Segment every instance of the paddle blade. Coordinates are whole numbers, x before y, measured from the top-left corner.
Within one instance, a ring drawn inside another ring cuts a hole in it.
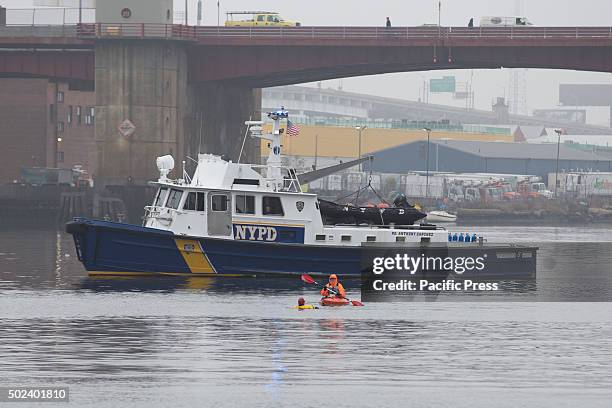
[[[307,283],[311,284],[315,283],[314,279],[312,277],[307,274],[302,274],[301,276],[301,280]]]
[[[351,300],[351,304],[354,306],[364,306],[364,304],[360,302],[355,300]]]

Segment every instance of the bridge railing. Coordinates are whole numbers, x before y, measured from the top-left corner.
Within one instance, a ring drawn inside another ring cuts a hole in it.
[[[312,27],[303,26],[299,27],[195,27],[195,34],[197,38],[223,37],[228,38],[251,38],[255,39],[272,38],[302,39],[306,38],[317,39],[353,39],[357,40],[372,39],[464,39],[476,38],[519,39],[608,38],[612,38],[612,27],[476,27],[472,28],[462,27],[398,27],[394,28],[378,27]]]
[[[196,40],[195,26],[190,26],[171,24],[135,24],[113,23],[94,23],[92,24],[77,24],[76,29],[77,35],[82,38],[149,38],[153,39],[160,38],[171,39]]]
[[[83,23],[74,25],[11,25],[0,28],[0,36],[31,36],[35,37],[56,36],[88,38],[160,38],[184,40],[192,40],[221,38],[250,39],[273,39],[358,40],[386,40],[390,41],[413,40],[425,40],[506,39],[510,40],[549,39],[612,39],[612,27],[439,27],[435,26],[413,27],[336,27],[332,26],[312,27],[305,26],[295,27],[237,27],[191,26],[172,24]]]

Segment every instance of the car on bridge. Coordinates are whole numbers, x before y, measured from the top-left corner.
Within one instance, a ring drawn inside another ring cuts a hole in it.
[[[481,17],[480,24],[481,27],[511,27],[532,26],[533,24],[525,17],[514,17],[516,16],[509,17],[491,16]]]
[[[288,27],[298,26],[302,25],[298,22],[288,20],[284,20],[277,12],[253,11],[238,11],[234,12],[228,12],[225,26],[231,27],[270,26],[275,26]],[[249,15],[250,18],[239,20],[234,20],[234,16],[238,16],[241,15]]]

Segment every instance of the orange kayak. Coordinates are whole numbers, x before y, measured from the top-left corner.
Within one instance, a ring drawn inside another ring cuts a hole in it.
[[[323,306],[345,306],[350,304],[349,300],[348,300],[344,298],[330,297],[326,297],[321,299],[320,304]]]

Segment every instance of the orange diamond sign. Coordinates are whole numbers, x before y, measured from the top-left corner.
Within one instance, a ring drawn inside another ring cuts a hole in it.
[[[135,132],[136,128],[136,126],[128,119],[126,119],[119,125],[118,129],[121,135],[125,137],[129,137],[130,136]]]

